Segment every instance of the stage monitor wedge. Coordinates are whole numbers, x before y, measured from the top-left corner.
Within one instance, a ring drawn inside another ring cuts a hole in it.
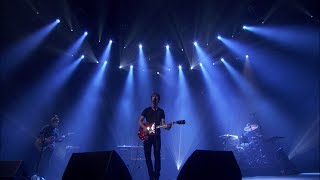
[[[115,151],[104,151],[102,152],[95,152],[77,153],[73,153],[70,159],[63,175],[63,180],[86,180],[90,179],[99,180],[132,180],[131,176],[125,164],[120,157]]]
[[[19,179],[26,179],[25,174],[25,170],[23,167],[23,161],[0,161],[0,179],[10,179],[14,180]]]
[[[200,150],[196,150],[187,160],[183,166],[178,176],[177,180],[194,180],[198,179],[205,180],[241,180],[242,178],[241,171],[233,154],[231,151],[216,151]]]

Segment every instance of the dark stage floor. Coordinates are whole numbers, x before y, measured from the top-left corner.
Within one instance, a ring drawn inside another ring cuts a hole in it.
[[[241,179],[246,180],[306,180],[319,180],[320,178],[320,173],[302,173],[298,175],[286,176],[264,176],[248,177],[244,177]]]

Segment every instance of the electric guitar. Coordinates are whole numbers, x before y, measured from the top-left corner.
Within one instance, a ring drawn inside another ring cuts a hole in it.
[[[155,123],[147,123],[149,122],[144,123],[144,126],[146,126],[148,131],[146,132],[144,132],[142,127],[139,128],[138,135],[139,138],[144,141],[148,139],[150,137],[148,136],[156,135],[156,129],[161,128],[165,128],[170,125],[178,124],[182,125],[180,124],[184,124],[187,122],[184,120],[177,120],[179,121],[175,121],[164,125],[160,125],[156,126]]]
[[[58,141],[60,142],[65,139],[64,138],[74,134],[76,133],[68,133],[64,135],[59,137],[51,136],[46,138],[42,137],[38,137],[35,142],[34,144],[36,148],[39,152],[47,150],[48,148],[52,148],[52,150],[55,146],[54,142]]]

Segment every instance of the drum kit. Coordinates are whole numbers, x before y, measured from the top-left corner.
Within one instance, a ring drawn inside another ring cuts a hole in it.
[[[274,156],[273,150],[274,142],[284,138],[279,136],[274,136],[270,138],[264,138],[262,135],[260,126],[256,124],[252,124],[248,123],[243,129],[244,131],[241,136],[230,134],[224,134],[218,137],[222,140],[223,150],[228,151],[232,151],[240,166],[252,167],[272,165],[273,156]]]

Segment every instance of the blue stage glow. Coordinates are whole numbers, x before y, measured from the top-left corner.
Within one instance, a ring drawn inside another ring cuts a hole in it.
[[[56,22],[57,24],[60,23],[60,19],[56,19]]]
[[[221,36],[219,34],[217,37],[218,40],[221,40]]]
[[[134,99],[136,95],[137,92],[135,91],[134,84],[133,72],[132,65],[130,65],[130,68],[124,83],[124,86],[122,92],[121,91],[118,101],[117,99],[117,104],[114,104],[115,110],[115,114],[114,112],[115,119],[121,119],[121,121],[116,121],[110,126],[114,127],[112,128],[113,134],[117,137],[115,140],[117,145],[124,145],[129,144],[136,140],[137,139],[133,139],[136,138],[135,133],[134,133],[137,127],[137,121],[132,119],[134,119],[133,114],[135,114],[134,109],[135,107],[131,105],[135,103],[136,103]]]
[[[37,89],[42,90],[49,93],[49,91],[53,98],[56,92],[57,93],[59,89],[63,86],[82,59],[86,58],[84,57],[86,56],[82,55],[75,61],[71,58],[74,56],[67,56],[64,54],[70,54],[77,53],[83,41],[84,36],[81,36],[78,40],[67,49],[65,53],[61,54],[61,56],[54,62],[56,62],[40,80],[37,86]],[[70,61],[74,62],[70,66]],[[50,102],[49,98],[47,98],[48,100],[46,101]],[[46,99],[43,99],[44,103],[45,103]],[[47,82],[52,82],[48,84]]]
[[[197,62],[191,65],[193,68],[194,68],[199,61],[200,63],[208,62],[209,58],[210,59],[206,52],[202,49],[202,47],[197,45],[196,47],[195,45],[196,53],[197,57],[196,58]]]
[[[167,45],[168,48],[166,49],[165,56],[165,62],[164,64],[167,70],[168,68],[170,72],[170,69],[174,67],[174,62],[172,54],[169,48],[169,45]]]
[[[2,73],[6,74],[13,70],[14,67],[15,69],[17,65],[21,64],[21,61],[27,59],[34,51],[45,39],[52,31],[57,25],[56,21],[54,21],[38,30],[35,32],[29,35],[25,38],[11,45],[7,46],[8,47],[6,51],[2,52],[1,56],[4,61],[9,62],[7,63],[3,63],[4,67],[2,67]]]
[[[87,36],[88,34],[87,30],[85,33],[84,31],[84,35]]]
[[[31,88],[27,88],[22,92],[20,94],[21,96],[15,100],[15,104],[16,103],[20,105],[14,108],[9,111],[15,113],[16,118],[21,119],[28,119],[28,123],[32,124],[32,120],[38,119],[44,115],[45,109],[52,107],[52,103],[56,101],[57,95],[61,89],[67,81],[71,76],[74,71],[79,64],[81,60],[79,57],[76,61],[73,60],[71,64],[66,65],[62,68],[59,66],[55,66],[48,71],[50,72],[46,72],[41,75],[34,84],[31,85]],[[40,112],[34,114],[35,109]],[[33,101],[36,99],[41,99],[41,101]],[[30,102],[33,102],[31,106],[30,107]],[[27,117],[26,114],[30,114]],[[47,95],[50,94],[50,96]]]
[[[98,113],[101,102],[101,92],[105,84],[104,84],[106,64],[103,63],[101,66],[96,66],[95,73],[90,77],[90,81],[85,85],[84,89],[80,89],[82,93],[80,98],[78,98],[75,104],[70,113],[68,113],[66,117],[68,124],[64,125],[70,128],[75,129],[80,132],[86,131],[85,135],[80,133],[78,137],[80,141],[81,139],[82,148],[86,150],[89,148],[93,138],[95,137],[96,130],[99,125],[97,122],[99,119]]]
[[[130,69],[133,69],[133,65],[130,65]]]
[[[180,71],[182,68],[182,66],[180,65],[178,67]]]
[[[139,44],[139,48],[142,49],[142,44]]]
[[[137,67],[135,67],[137,71],[136,75],[137,79],[137,86],[142,88],[141,90],[137,92],[138,96],[144,97],[142,98],[143,99],[142,102],[149,102],[149,98],[144,95],[150,93],[151,89],[151,81],[150,76],[148,70],[149,70],[147,62],[147,58],[145,57],[144,50],[143,48],[139,48],[138,53],[138,62],[134,65]],[[140,43],[141,47],[143,46]],[[150,56],[149,59],[150,61]]]
[[[195,44],[193,45],[197,47],[198,46],[197,42],[192,43]]]
[[[137,85],[138,87],[142,87],[144,88],[137,92],[138,93],[137,95],[144,98],[143,99],[142,102],[147,103],[149,102],[149,98],[148,98],[144,95],[150,93],[151,89],[151,78],[149,72],[148,64],[147,63],[148,59],[150,60],[150,56],[149,58],[146,58],[144,54],[144,49],[142,48],[142,44],[140,44],[141,46],[141,48],[139,48],[138,57],[138,61],[135,65],[135,69],[137,70],[136,76],[137,78]]]
[[[243,28],[244,29],[246,30],[247,28],[248,27],[244,25]]]
[[[166,49],[169,50],[170,46],[168,45],[166,45]]]
[[[245,42],[239,42],[234,39],[230,38],[226,38],[222,37],[221,40],[225,46],[226,45],[234,53],[239,57],[245,57],[245,55],[250,54],[248,53],[253,54],[254,52],[254,48],[249,44]]]
[[[174,97],[174,102],[173,107],[171,107],[174,111],[174,116],[179,119],[186,119],[188,126],[178,126],[173,128],[177,129],[171,133],[171,139],[170,137],[171,144],[175,144],[175,146],[169,146],[174,148],[170,148],[171,151],[178,170],[180,169],[182,164],[186,161],[189,154],[191,152],[195,149],[199,141],[198,137],[194,134],[198,134],[199,129],[199,123],[197,122],[199,111],[198,107],[196,106],[193,97],[192,99],[191,88],[186,79],[184,71],[179,71],[177,81],[175,85],[177,89],[177,93]],[[172,90],[170,90],[171,98],[172,96]]]
[[[316,28],[301,26],[268,26],[263,25],[259,26],[253,26],[247,27],[247,30],[272,41],[281,45],[285,45],[286,47],[290,48],[291,51],[296,53],[297,52],[303,55],[309,56],[309,55],[314,53],[314,47],[318,47],[319,42],[317,38],[313,38],[318,36],[319,30]]]
[[[109,42],[102,55],[99,60],[100,61],[108,61],[110,56],[112,41],[113,40],[109,40]]]

